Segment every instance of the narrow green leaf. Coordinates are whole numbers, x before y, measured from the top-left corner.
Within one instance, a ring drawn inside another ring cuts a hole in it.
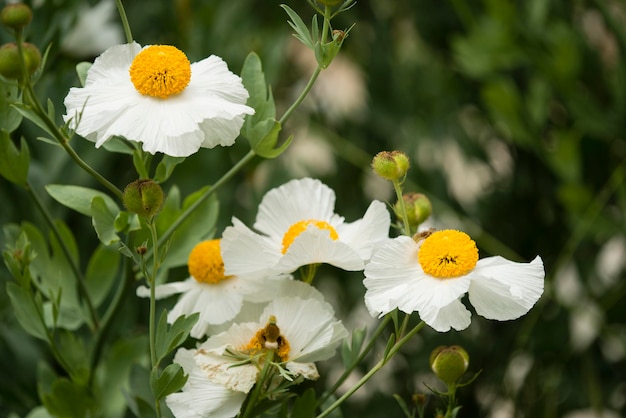
[[[26,185],[30,158],[29,148],[23,137],[21,140],[19,152],[7,132],[0,129],[0,175],[13,183],[24,186]]]
[[[116,278],[119,268],[119,264],[121,256],[119,251],[112,247],[108,246],[99,245],[93,253],[88,263],[85,276],[87,289],[94,304],[98,306],[103,302],[111,289]]]
[[[186,160],[184,157],[172,157],[165,154],[162,159],[157,166],[155,175],[154,180],[159,183],[165,182],[172,174],[176,166]]]
[[[171,363],[159,374],[158,368],[154,368],[150,376],[150,384],[155,397],[157,401],[164,398],[168,395],[181,389],[187,381],[187,377],[184,373],[184,371],[180,365],[176,363]]]
[[[288,6],[284,4],[279,5],[284,9],[291,19],[288,23],[297,32],[294,36],[310,48],[313,48],[314,42],[312,38],[306,25],[296,12]]]
[[[6,288],[13,310],[18,321],[25,331],[31,335],[42,340],[47,341],[47,331],[40,319],[40,314],[43,310],[42,306],[38,304],[29,292],[25,289],[12,282],[8,282]]]
[[[92,223],[101,242],[105,245],[110,245],[119,241],[119,237],[116,233],[115,224],[115,219],[119,212],[111,212],[104,199],[100,196],[95,196],[92,198],[90,210],[92,214]]]
[[[30,107],[27,106],[20,103],[14,103],[13,106],[21,115],[35,124],[51,136],[54,136],[46,124],[36,113],[32,111]]]
[[[412,418],[412,415],[409,410],[406,402],[401,396],[397,394],[393,394],[392,396],[398,403],[405,416],[408,418]]]
[[[118,206],[112,198],[106,194],[97,190],[73,185],[67,185],[49,184],[44,187],[52,198],[67,207],[87,216],[91,216],[91,203],[93,198],[97,196],[101,197],[104,201],[110,213],[118,214],[119,210]]]

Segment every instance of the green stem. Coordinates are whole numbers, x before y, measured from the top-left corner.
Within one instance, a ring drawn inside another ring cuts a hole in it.
[[[116,0],[116,4],[120,18],[122,22],[122,24],[127,42],[127,43],[131,43],[133,42],[133,38],[127,16],[121,0]]]
[[[164,244],[179,227],[202,203],[214,193],[229,180],[240,170],[255,157],[256,153],[251,149],[247,154],[214,184],[179,216],[161,236],[158,241],[159,245]],[[152,252],[147,257],[154,253]]]
[[[153,244],[153,267],[152,274],[146,278],[150,286],[150,297],[149,320],[149,335],[150,355],[153,372],[160,365],[156,353],[156,279],[158,272],[160,261],[159,246],[155,221],[154,217],[151,217],[147,222],[151,233],[151,237]],[[155,397],[155,407],[157,418],[161,417],[160,401]]]
[[[89,312],[91,323],[91,328],[94,330],[98,329],[99,325],[99,319],[93,303],[88,293],[84,277],[79,269],[68,248],[65,241],[62,237],[59,230],[51,216],[33,189],[30,183],[27,181],[26,186],[26,190],[43,216],[57,240],[60,247],[77,281],[79,293],[81,297],[85,302]]]
[[[300,95],[296,100],[287,110],[280,119],[279,123],[282,127],[288,119],[295,110],[302,102],[308,94],[312,88],[314,84],[322,70],[321,66],[318,65],[316,69],[310,78],[307,84],[303,90]]]
[[[84,170],[93,177],[116,196],[121,201],[123,192],[96,171],[84,161],[80,157],[76,152],[69,144],[69,138],[59,130],[55,123],[50,119],[39,103],[33,90],[31,85],[28,82],[25,87],[26,97],[30,105],[48,129],[49,133],[51,133],[57,141],[74,161]]]
[[[266,381],[268,374],[274,355],[274,351],[270,350],[265,357],[263,367],[258,378],[254,388],[252,392],[248,398],[242,415],[240,415],[240,418],[248,418],[252,412],[262,391]]]
[[[378,338],[380,336],[391,319],[391,315],[386,315],[381,322],[368,343],[352,364],[348,366],[344,372],[328,391],[326,392],[318,402],[318,406],[322,405],[343,383],[357,366],[361,363],[374,346],[374,345]]]
[[[403,337],[395,343],[393,347],[390,349],[389,353],[376,363],[368,373],[361,378],[358,382],[343,395],[316,417],[317,418],[323,418],[329,415],[332,411],[338,407],[347,399],[351,396],[384,366],[408,340],[423,328],[425,323],[422,321],[417,325]]]
[[[411,227],[408,220],[408,216],[402,190],[402,183],[396,179],[392,181],[394,188],[398,201],[400,208],[402,220],[404,227],[404,232],[406,236],[412,236]]]

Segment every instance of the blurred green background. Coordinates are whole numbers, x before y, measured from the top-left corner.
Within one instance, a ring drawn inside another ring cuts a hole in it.
[[[626,416],[626,239],[626,163],[626,2],[615,0],[395,0],[379,1],[363,0],[333,23],[341,30],[356,22],[338,58],[324,71],[312,93],[284,129],[296,137],[289,151],[275,160],[256,160],[217,194],[221,203],[217,234],[236,216],[251,225],[264,192],[294,177],[315,176],[337,191],[337,211],[351,221],[361,216],[372,198],[392,201],[391,187],[370,174],[370,157],[382,150],[404,151],[413,161],[405,189],[428,194],[434,206],[432,226],[463,229],[476,239],[483,257],[498,254],[522,262],[541,255],[547,272],[545,294],[527,316],[512,322],[493,322],[474,315],[469,330],[439,334],[426,329],[387,368],[343,406],[344,417],[402,417],[392,393],[407,399],[433,382],[428,366],[429,351],[441,344],[461,344],[470,354],[470,371],[483,371],[472,385],[460,390],[461,417],[507,417]],[[254,50],[261,58],[281,114],[297,96],[316,65],[312,53],[295,40],[279,1],[156,0],[125,2],[134,38],[141,44],[167,43],[185,50],[192,62],[214,53],[224,58],[233,72],[239,73],[247,53]],[[108,43],[124,42],[114,7],[100,4],[102,14],[89,24],[80,21],[97,2],[58,0],[31,1],[35,14],[26,39],[43,49],[51,44],[46,72],[35,88],[43,101],[50,96],[60,113],[68,88],[79,84],[73,68],[78,61],[92,61]],[[38,361],[49,357],[45,347],[22,331],[14,318],[5,290],[5,282],[12,280],[3,265],[0,274],[0,416],[24,416],[39,403],[35,378]],[[59,149],[34,139],[42,132],[26,121],[14,137],[26,136],[32,155],[30,177],[55,215],[65,220],[75,233],[80,248],[89,253],[98,242],[89,219],[56,204],[43,190],[43,184],[58,183],[100,188]],[[164,188],[177,184],[185,196],[214,181],[249,150],[244,140],[230,148],[200,151],[178,167]],[[362,275],[324,268],[318,284],[349,327],[376,326],[363,307]],[[120,188],[135,178],[130,158],[94,149],[93,144],[78,138],[72,142],[79,154]],[[28,221],[44,225],[22,190],[0,178],[0,225]],[[131,297],[116,331],[122,339],[131,337],[145,322],[144,306]],[[304,0],[285,2],[309,22],[313,11]],[[329,378],[336,375],[340,365],[330,362],[319,366]],[[181,280],[187,272],[173,271],[169,280]],[[9,32],[3,30],[0,41],[10,42]],[[433,396],[428,408],[439,405]]]

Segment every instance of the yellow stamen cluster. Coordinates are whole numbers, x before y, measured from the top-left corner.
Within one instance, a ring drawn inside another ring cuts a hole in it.
[[[285,254],[290,246],[293,242],[297,236],[298,236],[307,229],[309,225],[313,225],[321,230],[326,230],[330,232],[330,238],[336,241],[339,237],[336,231],[333,226],[328,223],[324,221],[310,220],[303,220],[291,225],[287,232],[284,234],[282,242],[282,253]]]
[[[468,235],[463,232],[454,230],[442,230],[430,234],[423,242],[418,253],[418,260],[425,273],[431,276],[442,279],[462,276],[474,269],[478,260],[478,250],[475,243]]]
[[[224,275],[224,265],[220,250],[220,239],[204,241],[196,245],[192,250],[188,259],[188,269],[191,276],[198,282],[210,284],[216,284],[231,277]]]
[[[252,355],[254,355],[265,350],[274,350],[281,362],[284,362],[288,360],[290,348],[290,344],[285,337],[281,335],[279,327],[276,324],[276,316],[271,315],[265,327],[258,330],[253,338],[244,346],[239,349]]]
[[[154,45],[146,48],[137,54],[132,63],[129,70],[131,81],[139,93],[163,99],[181,93],[189,83],[191,78],[191,65],[185,54],[177,48],[167,45]]]

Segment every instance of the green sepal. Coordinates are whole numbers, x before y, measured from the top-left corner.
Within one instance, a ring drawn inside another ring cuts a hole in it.
[[[23,137],[20,142],[20,151],[16,148],[7,132],[0,129],[0,175],[11,182],[22,186],[26,186],[30,157],[29,149]]]

